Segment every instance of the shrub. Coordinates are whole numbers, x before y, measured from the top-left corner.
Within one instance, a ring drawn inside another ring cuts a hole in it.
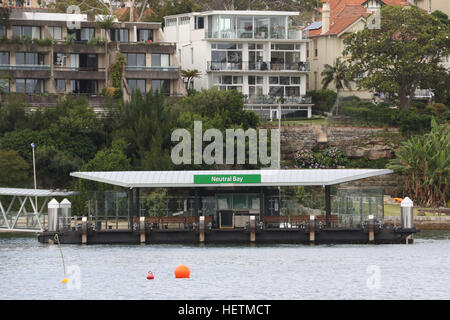
[[[330,111],[336,100],[337,96],[336,92],[327,89],[324,89],[320,90],[316,90],[308,92],[307,94],[312,96],[312,100],[315,105],[316,106],[312,109],[315,111],[319,111],[321,113]]]

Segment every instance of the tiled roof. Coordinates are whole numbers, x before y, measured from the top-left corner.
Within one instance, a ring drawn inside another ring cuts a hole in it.
[[[361,5],[368,0],[323,0],[324,3],[328,3],[330,6],[330,30],[324,35],[335,35],[340,33],[357,20],[361,17],[366,17],[370,15],[365,7]],[[405,5],[408,3],[404,0],[381,0],[387,5]],[[320,36],[323,29],[319,28],[314,30],[309,30],[309,36],[312,37]]]
[[[114,11],[114,13],[118,18],[119,21],[129,21],[129,7],[124,7]],[[154,11],[152,9],[148,8],[144,11],[143,17],[151,15],[154,15]],[[140,10],[136,8],[135,9],[133,12],[134,17],[134,21],[138,20],[140,12]]]

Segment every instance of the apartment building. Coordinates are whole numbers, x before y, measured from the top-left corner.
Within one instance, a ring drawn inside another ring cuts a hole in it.
[[[207,11],[165,16],[164,33],[169,41],[176,43],[182,69],[198,69],[201,74],[200,78],[194,80],[193,87],[197,90],[217,87],[221,90],[237,90],[244,94],[244,109],[253,110],[262,117],[273,118],[277,117],[280,103],[283,116],[312,116],[312,106],[310,97],[306,97],[306,84],[309,66],[306,62],[306,52],[308,40],[303,37],[301,31],[291,23],[291,17],[299,14],[298,12],[268,11]]]
[[[113,85],[109,69],[119,53],[123,54],[127,61],[122,77],[121,85],[124,98],[128,99],[134,90],[139,89],[143,92],[151,90],[161,92],[167,95],[185,95],[185,90],[180,75],[175,45],[165,40],[160,23],[123,22],[115,22],[111,28],[106,31],[100,28],[98,22],[103,17],[81,14],[67,14],[13,9],[10,18],[10,28],[0,27],[0,71],[3,75],[3,92],[24,94],[31,105],[48,105],[56,102],[59,95],[86,95],[91,105],[101,104],[103,89]]]

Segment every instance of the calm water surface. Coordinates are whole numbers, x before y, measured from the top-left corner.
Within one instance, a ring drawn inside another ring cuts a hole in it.
[[[422,299],[450,299],[450,231],[422,232],[416,237],[414,245],[324,245],[311,247],[302,245],[242,246],[225,246],[209,245],[205,247],[178,245],[125,246],[109,245],[96,246],[63,245],[62,249],[66,267],[79,267],[79,289],[60,283],[65,275],[58,246],[40,244],[35,237],[0,234],[0,299],[199,299]],[[188,265],[191,271],[191,279],[174,279],[174,268],[180,264]],[[156,277],[153,281],[145,280],[150,269]]]

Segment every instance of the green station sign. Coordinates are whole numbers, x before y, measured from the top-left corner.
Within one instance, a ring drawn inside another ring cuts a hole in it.
[[[238,184],[257,183],[261,183],[261,174],[227,174],[213,175],[203,174],[201,175],[194,175],[194,184]]]

